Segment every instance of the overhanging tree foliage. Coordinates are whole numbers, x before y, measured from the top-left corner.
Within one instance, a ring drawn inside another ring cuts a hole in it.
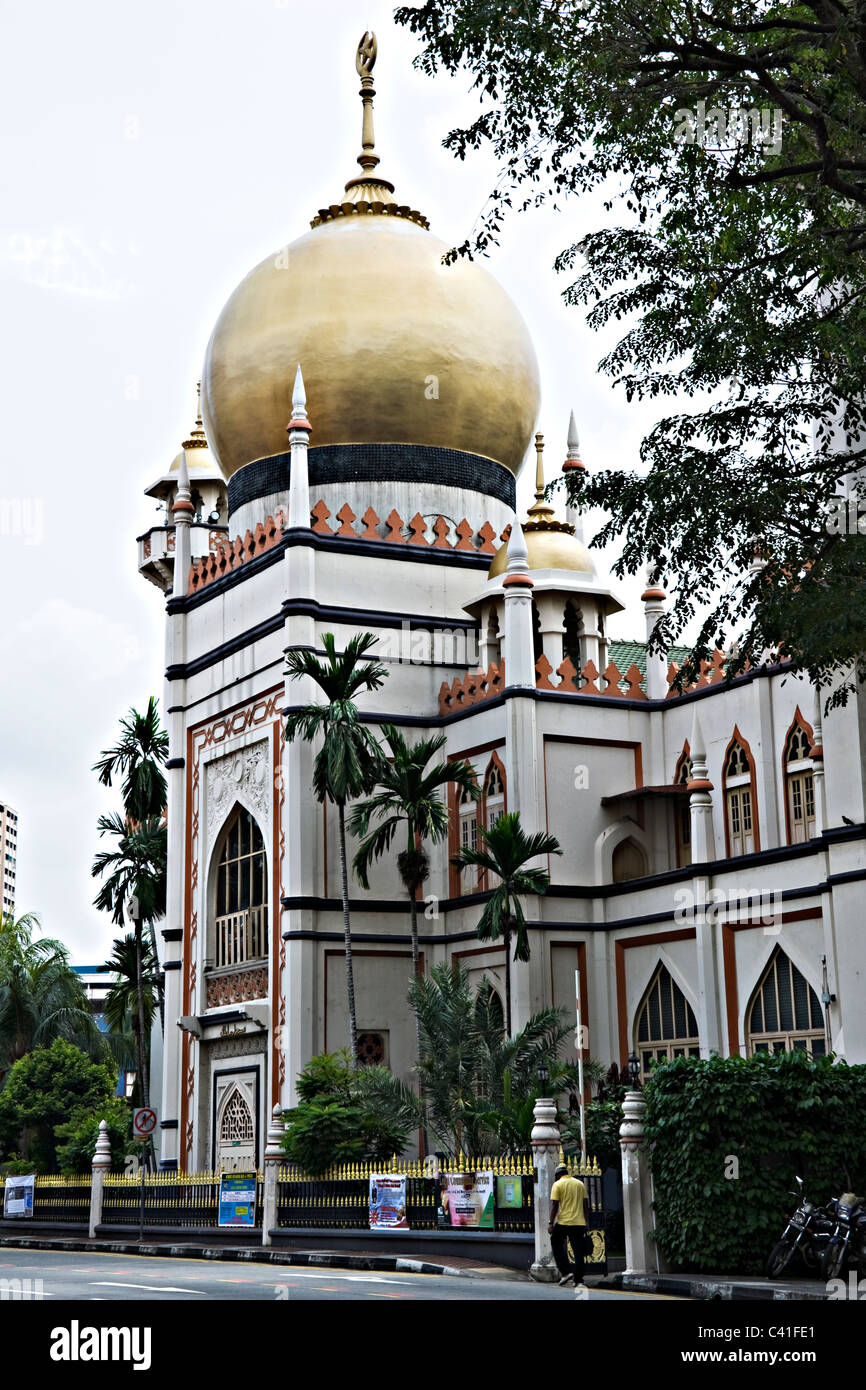
[[[451,131],[444,143],[459,157],[488,144],[501,163],[501,176],[478,225],[455,254],[486,253],[509,211],[599,189],[622,222],[600,227],[562,250],[556,269],[579,272],[564,294],[568,303],[588,306],[590,326],[621,325],[623,335],[600,365],[630,399],[658,398],[661,418],[642,443],[644,475],[606,468],[572,484],[579,505],[605,508],[610,518],[595,541],[624,540],[616,573],[637,573],[647,562],[675,582],[674,603],[653,637],[667,646],[696,614],[706,612],[684,680],[716,642],[739,641],[731,673],[781,647],[787,659],[825,685],[841,671],[866,680],[866,535],[828,532],[826,511],[842,481],[866,461],[863,364],[866,347],[866,8],[861,0],[522,0],[512,4],[430,0],[396,13],[423,41],[419,64],[425,72],[469,70],[480,95],[481,113],[470,126]],[[833,699],[845,699],[847,678]]]

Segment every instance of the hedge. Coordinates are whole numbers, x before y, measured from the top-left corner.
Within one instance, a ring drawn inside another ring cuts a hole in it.
[[[803,1176],[810,1201],[821,1203],[843,1190],[866,1191],[866,1067],[798,1051],[741,1058],[680,1059],[656,1067],[645,1087],[647,1132],[654,1187],[656,1239],[667,1260],[676,1268],[735,1273],[760,1272],[795,1203],[789,1195],[796,1175]]]

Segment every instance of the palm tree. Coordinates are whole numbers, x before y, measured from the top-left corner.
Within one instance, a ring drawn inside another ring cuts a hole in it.
[[[441,794],[451,781],[475,799],[480,795],[470,763],[448,761],[428,767],[430,760],[446,743],[446,735],[442,734],[408,745],[395,725],[385,724],[382,731],[392,757],[383,763],[373,795],[353,809],[349,819],[349,830],[363,838],[353,860],[353,868],[362,886],[367,890],[370,863],[388,850],[400,826],[406,827],[406,848],[397,855],[398,872],[410,900],[413,977],[420,973],[417,890],[429,874],[429,863],[423,841],[439,842],[447,836],[449,828],[448,808]],[[416,1018],[417,1055],[420,1060],[420,1033]]]
[[[113,952],[103,968],[113,974],[114,980],[105,998],[102,1011],[109,1028],[108,1040],[118,1062],[125,1070],[138,1065],[140,1023],[138,1005],[138,953],[134,934],[129,934],[113,941]],[[155,1008],[156,985],[154,961],[148,945],[142,942],[141,962],[142,966],[142,997],[145,1033],[143,1052],[149,1064],[151,1030]],[[137,1088],[140,1093],[143,1077],[137,1077]]]
[[[514,1147],[517,1136],[523,1148],[520,1124],[529,1099],[538,1096],[537,1068],[543,1060],[556,1080],[564,1085],[572,1081],[577,1068],[557,1062],[557,1052],[572,1027],[562,1011],[551,1007],[537,1012],[514,1038],[506,1038],[495,991],[487,978],[473,991],[466,968],[458,961],[433,966],[429,976],[415,976],[410,985],[409,1000],[420,1026],[422,1041],[420,1072],[431,1126],[444,1146],[454,1154],[469,1155]]]
[[[345,803],[371,791],[378,778],[383,760],[377,741],[360,720],[354,698],[361,692],[379,689],[389,673],[383,664],[362,659],[378,639],[371,633],[355,634],[342,653],[337,653],[333,633],[321,635],[326,657],[321,661],[311,649],[296,649],[286,653],[287,673],[292,680],[308,677],[325,693],[325,703],[305,705],[287,717],[284,734],[289,743],[299,736],[309,742],[321,735],[322,745],[314,760],[313,791],[320,804],[328,800],[337,806],[338,815],[342,901],[351,1059],[357,1067],[357,1040],[345,830]]]
[[[500,880],[485,906],[476,930],[478,939],[496,941],[502,935],[505,947],[506,1026],[509,1038],[512,1031],[510,949],[512,934],[515,940],[513,960],[525,962],[531,958],[525,919],[519,895],[545,893],[549,883],[548,873],[540,867],[527,867],[530,861],[540,856],[562,853],[558,840],[544,833],[526,835],[520,824],[519,812],[503,814],[488,830],[479,827],[483,849],[462,848],[451,860],[458,867],[473,865]]]
[[[121,735],[114,747],[103,751],[92,769],[98,772],[101,785],[111,788],[115,777],[122,777],[121,792],[127,816],[137,822],[162,813],[166,805],[167,794],[166,781],[161,769],[168,758],[169,736],[160,724],[157,699],[151,695],[144,715],[132,708],[128,716],[120,721]]]
[[[98,909],[111,912],[113,921],[120,926],[124,925],[126,911],[133,919],[136,960],[137,1019],[136,1046],[143,1105],[149,1105],[149,1080],[145,1052],[146,1023],[143,925],[164,915],[166,904],[167,827],[160,816],[152,816],[136,824],[116,814],[99,817],[98,828],[100,835],[110,835],[115,839],[116,849],[96,854],[91,871],[93,877],[106,876],[93,903]]]
[[[46,937],[34,940],[34,932],[40,928],[38,918],[32,912],[15,919],[11,913],[0,918],[0,1081],[14,1063],[38,1046],[48,1045],[58,1037],[75,1044],[96,1060],[105,1060],[106,1044],[91,1012],[81,981],[69,964],[67,949],[60,941]]]
[[[162,770],[169,754],[169,736],[160,723],[157,700],[152,695],[143,714],[132,708],[128,716],[120,721],[121,736],[114,746],[103,751],[92,769],[98,772],[100,784],[111,788],[115,778],[120,778],[125,820],[129,830],[133,831],[156,818],[165,818],[167,795],[166,779]],[[159,957],[153,917],[145,917],[150,939],[150,952],[158,968]],[[161,1025],[164,1031],[164,994],[163,979],[157,967],[156,983]],[[155,892],[165,901],[165,882],[160,886],[155,886]],[[164,880],[167,872],[167,860],[163,859],[161,872]],[[100,821],[100,834],[105,833]]]

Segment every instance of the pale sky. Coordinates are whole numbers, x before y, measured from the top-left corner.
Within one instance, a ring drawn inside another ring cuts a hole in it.
[[[118,931],[93,906],[97,816],[114,806],[90,769],[101,748],[114,741],[120,716],[163,693],[163,600],[137,572],[135,537],[158,518],[143,490],[163,472],[192,425],[197,380],[211,328],[230,293],[255,263],[305,232],[318,207],[333,201],[353,174],[360,145],[360,105],[353,53],[365,27],[377,31],[376,134],[381,172],[395,183],[399,200],[421,209],[444,241],[464,240],[496,176],[487,154],[460,163],[440,147],[443,136],[478,109],[467,78],[431,80],[411,68],[418,42],[392,22],[392,6],[379,0],[156,0],[135,7],[109,0],[36,5],[3,3],[0,257],[2,422],[0,508],[3,679],[0,685],[0,798],[20,814],[16,911],[37,910],[47,932],[68,942],[76,962],[101,963]],[[569,409],[575,408],[585,464],[633,466],[656,407],[632,407],[595,369],[606,345],[559,297],[567,282],[551,269],[557,251],[600,222],[599,205],[588,200],[513,218],[487,266],[515,299],[529,326],[542,369],[541,428],[550,466],[563,460]],[[644,637],[640,578],[615,588],[630,610],[611,625],[612,636]],[[523,507],[531,499],[530,469],[524,469],[520,490]]]

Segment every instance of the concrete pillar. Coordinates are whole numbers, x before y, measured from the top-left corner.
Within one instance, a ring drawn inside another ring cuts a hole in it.
[[[693,864],[707,863],[715,859],[715,851],[712,816],[713,805],[712,798],[713,785],[708,779],[707,755],[697,713],[695,709],[690,740],[690,754],[692,765],[692,777],[688,784],[690,795],[691,839],[691,855]]]
[[[819,836],[823,834],[828,825],[827,814],[826,787],[825,783],[821,699],[820,686],[815,692],[812,717],[814,741],[809,753],[813,766],[813,780],[815,804],[815,833]],[[787,796],[787,786],[783,792]]]
[[[626,1093],[623,1103],[623,1119],[620,1129],[624,1206],[626,1273],[643,1273],[656,1268],[655,1248],[648,1238],[654,1226],[648,1157],[645,1145],[644,1116],[646,1106],[642,1093],[633,1090]]]
[[[528,553],[522,529],[515,514],[507,549],[508,563],[503,585],[505,592],[505,653],[507,686],[534,689],[536,684],[533,631],[532,601],[531,592],[533,584],[528,571]]]
[[[585,472],[585,465],[581,460],[579,439],[573,410],[570,415],[567,437],[567,453],[562,470],[567,479],[569,474],[576,475]],[[582,544],[584,540],[583,515],[573,506],[567,503],[566,508],[566,522],[574,527],[575,536]]]
[[[306,398],[301,368],[298,364],[294,386],[292,405],[292,418],[287,427],[291,454],[288,528],[309,528],[311,515],[308,474],[308,447],[311,427],[306,414]]]
[[[283,1112],[280,1104],[274,1104],[271,1121],[267,1133],[267,1142],[264,1155],[264,1181],[262,1223],[262,1246],[270,1246],[272,1242],[271,1231],[277,1224],[277,1204],[279,1167],[285,1161],[285,1154],[281,1146],[281,1142],[284,1132],[282,1117]]]
[[[92,1173],[89,1226],[89,1238],[95,1238],[97,1225],[101,1223],[105,1176],[111,1165],[111,1150],[106,1121],[102,1120],[99,1124],[99,1131],[92,1162]]]
[[[186,682],[164,682],[164,718],[169,738],[169,753],[166,770],[167,794],[167,883],[166,914],[162,930],[165,991],[165,1027],[163,1040],[160,1106],[159,1168],[163,1170],[176,1170],[179,1162],[179,1127],[181,1051],[181,1035],[176,1023],[183,1013],[183,964],[184,888],[186,841],[186,789],[184,704],[186,699]],[[183,608],[190,564],[190,524],[193,514],[185,453],[181,459],[178,488],[173,510],[175,521],[175,553],[172,595],[167,606],[165,654],[166,669],[186,663],[186,615]]]
[[[667,692],[667,669],[668,663],[666,650],[649,651],[649,643],[657,622],[664,615],[666,595],[648,566],[647,579],[647,587],[642,596],[644,606],[647,647],[646,662],[646,678],[645,685],[647,697],[653,700],[666,698]]]
[[[556,1120],[556,1105],[554,1099],[541,1097],[534,1104],[534,1122],[531,1134],[533,1161],[537,1176],[534,1195],[535,1243],[534,1261],[530,1269],[530,1277],[539,1282],[554,1282],[560,1277],[553,1257],[548,1225],[550,1217],[550,1193],[554,1179],[554,1171],[559,1159],[561,1136]]]

